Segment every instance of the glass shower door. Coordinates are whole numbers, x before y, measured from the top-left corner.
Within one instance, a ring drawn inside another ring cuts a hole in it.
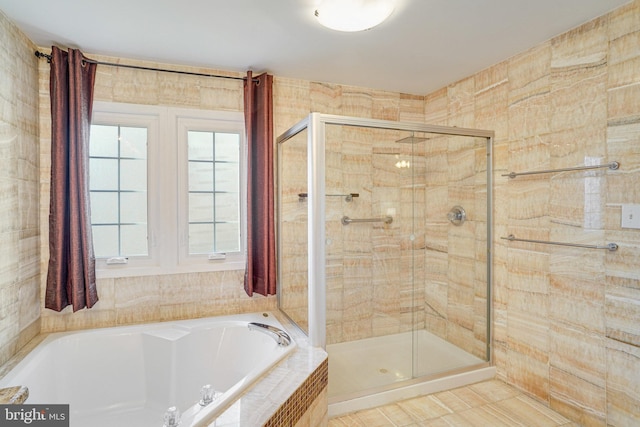
[[[326,227],[327,293],[327,350],[329,354],[329,396],[356,396],[369,393],[373,390],[388,387],[413,378],[412,332],[416,311],[410,243],[405,239],[411,226],[412,202],[404,203],[402,194],[413,191],[404,184],[411,181],[412,147],[395,142],[409,134],[396,130],[340,125],[327,125],[325,134],[326,172]]]
[[[491,132],[318,114],[314,113],[279,137],[278,178],[278,208],[279,308],[307,332],[312,343],[326,347],[329,357],[329,402],[333,404],[419,384],[453,373],[469,372],[488,365],[489,355],[490,209],[490,169]],[[465,222],[448,214],[465,210]]]
[[[278,254],[278,301],[280,309],[305,332],[309,332],[308,313],[308,205],[307,182],[307,131],[305,130],[290,138],[285,144],[278,144],[277,182],[278,192],[277,250]]]
[[[488,233],[487,208],[487,171],[488,153],[487,138],[453,135],[419,134],[421,145],[416,151],[415,188],[414,194],[416,207],[413,220],[418,244],[414,244],[416,297],[423,308],[416,317],[416,328],[414,332],[414,377],[433,375],[488,362],[488,320],[487,237]]]

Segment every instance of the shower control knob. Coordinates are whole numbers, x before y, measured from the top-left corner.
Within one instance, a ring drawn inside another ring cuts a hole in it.
[[[454,206],[449,212],[447,215],[448,220],[453,224],[457,226],[461,225],[465,222],[466,218],[466,213],[464,209],[460,206]]]

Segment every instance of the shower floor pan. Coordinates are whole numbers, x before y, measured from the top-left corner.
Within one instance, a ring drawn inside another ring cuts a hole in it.
[[[495,369],[487,362],[461,349],[441,338],[425,330],[415,331],[330,345],[326,347],[329,355],[329,417],[390,403],[399,400],[462,386],[495,377]],[[416,373],[421,377],[413,378],[414,366]],[[417,340],[417,346],[413,348],[413,339]]]

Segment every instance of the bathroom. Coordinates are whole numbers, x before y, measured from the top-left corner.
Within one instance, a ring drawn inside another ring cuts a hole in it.
[[[279,135],[311,112],[491,130],[495,132],[493,151],[494,186],[493,323],[492,349],[497,378],[529,394],[580,425],[635,425],[640,417],[640,270],[640,231],[621,227],[622,204],[639,204],[640,143],[640,1],[635,1],[461,80],[423,96],[274,76],[274,135]],[[37,334],[219,315],[278,310],[276,297],[247,297],[242,285],[244,272],[198,273],[98,279],[100,302],[90,310],[54,312],[44,308],[43,299],[48,259],[49,122],[48,64],[32,55],[37,48],[3,13],[0,17],[2,104],[0,120],[0,346],[0,363],[6,362]],[[233,111],[242,111],[242,83],[114,68],[98,68],[95,100]],[[618,160],[622,164],[616,173],[582,172],[556,179],[547,176],[514,180],[501,176],[510,172],[578,166],[593,158],[603,162]],[[617,252],[568,250],[502,240],[509,234],[542,240],[590,243],[617,242]],[[117,62],[122,59],[92,55],[94,59]],[[143,61],[128,61],[133,64],[148,65]]]

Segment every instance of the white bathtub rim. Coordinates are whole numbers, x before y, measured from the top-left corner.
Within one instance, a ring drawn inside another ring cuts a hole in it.
[[[182,415],[182,425],[194,427],[202,427],[210,425],[223,411],[256,382],[276,365],[295,350],[296,344],[292,337],[291,342],[288,346],[282,348],[286,350],[272,358],[272,360],[261,369],[253,369],[246,374],[240,381],[236,383],[222,395],[218,397],[210,404],[202,408],[197,402]],[[286,331],[279,323],[276,326]],[[190,424],[183,424],[188,421]]]
[[[135,333],[140,330],[148,329],[149,327],[174,325],[190,324],[194,324],[187,329],[197,329],[209,323],[215,319],[216,322],[227,322],[231,324],[241,325],[247,322],[257,322],[267,324],[273,322],[272,326],[275,326],[284,329],[284,328],[273,313],[265,311],[261,312],[197,318],[189,319],[171,320],[155,322],[94,328],[90,329],[83,329],[48,333],[44,339],[35,346],[37,347],[54,340],[70,335],[93,334],[108,334],[114,331],[122,331],[128,333]],[[27,354],[19,363],[26,359],[28,355]],[[28,354],[33,353],[34,348]],[[239,318],[243,318],[243,320],[236,320]],[[4,379],[3,375],[0,380]],[[245,317],[249,319],[244,320]]]
[[[18,368],[23,366],[36,357],[43,357],[38,355],[46,344],[68,336],[87,334],[108,334],[114,331],[122,331],[122,333],[135,333],[141,330],[147,329],[152,326],[168,326],[173,324],[192,323],[195,325],[208,323],[215,319],[219,321],[233,322],[239,326],[247,322],[257,322],[271,325],[283,329],[291,335],[281,324],[272,312],[264,311],[265,312],[247,313],[219,316],[215,316],[191,319],[171,320],[166,321],[126,325],[74,330],[48,333],[25,354],[19,352],[2,366],[0,366],[5,372],[0,375],[0,387],[4,387],[5,379],[12,376],[10,374]],[[249,319],[245,321],[236,320],[240,317]],[[192,326],[188,329],[197,329],[197,326]],[[34,340],[39,339],[36,336]]]

